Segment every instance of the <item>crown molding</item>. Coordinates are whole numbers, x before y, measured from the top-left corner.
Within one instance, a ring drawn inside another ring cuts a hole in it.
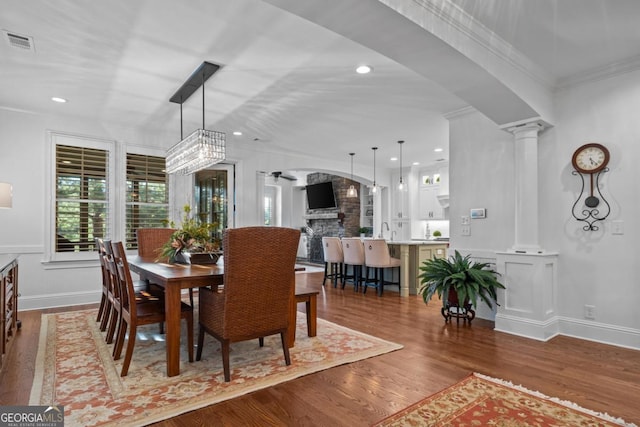
[[[462,34],[486,52],[490,53],[493,57],[523,74],[534,81],[550,90],[555,87],[555,80],[553,76],[491,30],[461,8],[448,0],[412,0],[412,2],[425,10],[431,18],[439,21],[447,27],[455,29],[460,34],[449,32],[438,34],[435,30],[435,25],[428,30],[446,42],[457,50],[487,69],[487,64],[483,64],[477,61],[469,51],[460,50],[459,39],[458,35]],[[379,0],[391,7],[397,0]]]
[[[640,55],[627,58],[627,59],[584,71],[558,80],[557,91],[562,91],[583,85],[616,77],[640,70]]]

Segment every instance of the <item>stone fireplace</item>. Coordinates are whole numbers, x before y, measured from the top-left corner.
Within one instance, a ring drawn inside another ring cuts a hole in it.
[[[361,190],[359,183],[346,178],[324,173],[314,173],[307,176],[307,184],[314,184],[331,181],[333,185],[337,208],[307,210],[305,217],[308,227],[313,231],[307,242],[308,246],[308,261],[315,263],[323,263],[324,259],[321,241],[322,237],[328,236],[333,237],[353,237],[359,235],[358,230],[360,226],[360,198],[346,198],[346,192],[350,185],[354,185],[358,191],[359,197]]]

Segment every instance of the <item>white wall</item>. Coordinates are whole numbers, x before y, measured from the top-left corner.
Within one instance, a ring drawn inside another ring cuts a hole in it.
[[[539,136],[539,243],[544,250],[559,252],[557,310],[562,334],[640,349],[640,312],[637,308],[640,298],[637,263],[640,258],[636,243],[640,237],[638,223],[635,219],[640,213],[638,190],[639,173],[635,163],[640,157],[640,121],[636,118],[640,107],[640,71],[575,87],[559,92],[556,98],[557,124],[544,132]],[[450,117],[450,178],[451,246],[482,257],[510,248],[514,242],[513,136],[498,129],[496,125],[477,112]],[[581,224],[571,216],[571,209],[580,191],[580,180],[572,174],[571,156],[578,147],[589,142],[598,142],[608,147],[611,154],[610,170],[601,180],[603,193],[611,205],[611,214],[598,231],[584,231]],[[487,207],[487,220],[471,220],[471,236],[461,236],[460,217],[475,207]],[[623,221],[624,235],[612,235],[611,224],[614,219]],[[595,305],[595,320],[585,319],[584,305]]]
[[[99,302],[100,295],[100,274],[97,262],[83,265],[44,264],[45,205],[49,202],[49,195],[45,193],[45,146],[49,143],[46,130],[52,130],[116,141],[120,150],[131,145],[159,148],[161,153],[176,142],[177,134],[161,134],[126,128],[65,116],[46,116],[0,109],[0,182],[10,182],[13,186],[13,208],[0,210],[0,253],[20,254],[20,286],[19,310]],[[270,171],[291,168],[334,171],[349,173],[349,161],[328,161],[309,156],[296,156],[286,153],[268,153],[262,149],[251,146],[242,146],[229,141],[227,145],[228,158],[236,164],[236,227],[264,224],[258,206],[258,184],[263,185],[264,179],[258,181],[256,171]],[[192,197],[192,176],[174,176],[171,180],[173,220],[179,220],[182,206]],[[300,195],[297,189],[292,195],[291,184],[282,184],[290,189],[282,193],[283,209],[282,216],[283,226],[300,227],[299,213],[293,208],[294,198]],[[362,174],[367,178],[368,169],[362,168]]]

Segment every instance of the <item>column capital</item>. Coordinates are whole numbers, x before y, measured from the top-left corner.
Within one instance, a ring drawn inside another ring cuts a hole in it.
[[[510,133],[516,136],[523,133],[527,133],[535,131],[536,135],[541,132],[548,128],[553,126],[538,117],[534,119],[529,119],[518,122],[509,123],[499,128]]]

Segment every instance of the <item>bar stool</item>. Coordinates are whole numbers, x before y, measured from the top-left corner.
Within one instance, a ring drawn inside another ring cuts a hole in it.
[[[400,292],[400,270],[401,260],[390,256],[388,244],[385,239],[368,239],[364,241],[366,274],[363,293],[366,293],[367,287],[372,286],[376,287],[378,292],[378,296],[382,295],[385,284],[397,284]],[[384,278],[384,270],[390,268],[393,273],[393,268],[398,268],[398,281],[385,283]],[[369,268],[374,268],[375,273],[372,285],[369,280]]]
[[[360,238],[344,238],[341,240],[344,259],[344,275],[342,288],[344,289],[346,281],[350,279],[353,281],[354,287],[354,291],[358,291],[363,281],[363,267],[365,264],[365,254],[363,242]],[[348,268],[350,265],[352,269],[352,274],[348,275]]]
[[[324,272],[323,287],[327,279],[332,279],[335,288],[337,286],[338,278],[344,282],[343,269],[342,271],[344,259],[340,238],[336,237],[322,237],[322,245],[323,249],[325,266]]]

